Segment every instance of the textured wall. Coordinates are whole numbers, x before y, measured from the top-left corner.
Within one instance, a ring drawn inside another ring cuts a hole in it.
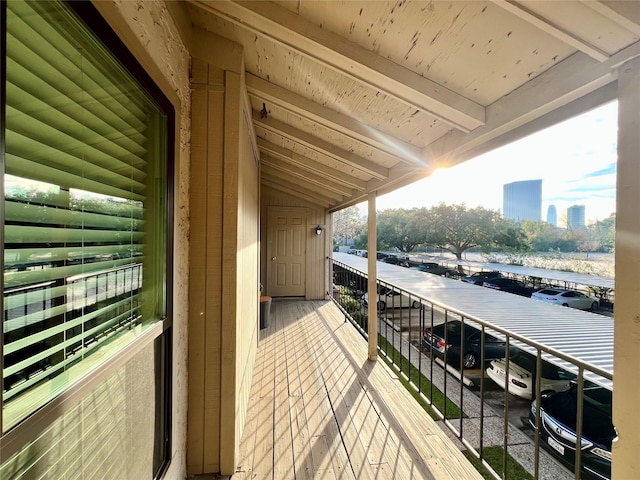
[[[125,0],[113,2],[95,1],[95,6],[173,104],[176,112],[174,202],[174,244],[173,342],[173,396],[172,415],[173,421],[172,454],[173,460],[166,478],[184,478],[186,474],[185,452],[186,448],[187,391],[188,293],[187,287],[189,271],[188,253],[189,243],[189,184],[191,125],[191,110],[189,81],[190,55],[183,39],[191,32],[180,32],[172,15],[175,11],[169,12],[167,2],[156,0],[135,1]],[[138,456],[137,449],[129,452]]]

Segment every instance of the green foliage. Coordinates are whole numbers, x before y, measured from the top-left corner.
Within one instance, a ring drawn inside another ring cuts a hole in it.
[[[410,210],[402,209],[389,209],[378,213],[377,218],[377,242],[380,249],[385,250],[396,248],[402,252],[408,253],[412,251],[419,245],[424,243],[428,225],[422,213],[423,209],[414,209]]]
[[[433,394],[431,401],[432,405],[441,412],[445,412],[445,404],[447,418],[468,418],[457,405],[450,400],[436,387],[431,385],[431,383],[424,375],[419,372],[417,368],[410,364],[409,360],[400,354],[383,336],[378,335],[378,344],[380,349],[383,354],[381,358],[392,368],[400,371],[409,377],[409,381],[400,375],[399,379],[416,400],[430,416],[436,420],[440,419],[429,404],[424,400],[416,390],[419,385],[424,395],[428,397],[432,388]]]
[[[563,252],[612,252],[615,244],[615,213],[609,217],[581,229],[572,230],[555,227],[543,221],[523,221],[521,225],[522,229],[525,233],[527,241],[533,251],[542,252],[550,252],[554,251]]]
[[[503,461],[504,449],[499,446],[492,446],[483,449],[483,458],[501,478],[505,478],[517,480],[532,480],[535,478],[530,474],[509,454],[507,454],[507,471],[504,475]],[[476,456],[468,450],[464,450],[463,453],[485,480],[494,480],[493,476]]]
[[[333,239],[334,247],[340,245],[348,245],[354,240],[362,234],[362,232],[366,232],[366,221],[361,217],[359,209],[356,205],[336,212],[332,214],[333,232]],[[365,247],[355,247],[358,248],[367,248]]]
[[[479,247],[484,251],[488,251],[493,248],[506,248],[514,250],[522,250],[527,248],[526,237],[517,224],[513,222],[502,218],[499,212],[481,207],[467,208],[464,204],[458,205],[446,205],[441,203],[429,210],[429,217],[432,223],[425,243],[432,246],[445,249],[454,254],[457,259],[461,259],[464,252],[470,248]]]

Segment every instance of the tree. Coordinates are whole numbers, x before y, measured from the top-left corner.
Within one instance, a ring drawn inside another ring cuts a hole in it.
[[[361,234],[363,230],[366,230],[364,221],[361,217],[359,209],[357,206],[352,206],[336,212],[332,214],[333,228],[333,238],[334,246],[349,244],[349,240],[354,240]]]
[[[396,248],[402,252],[408,253],[412,251],[419,245],[425,243],[425,226],[421,221],[419,213],[420,209],[389,209],[378,213],[377,218],[377,239],[379,247],[385,249]]]
[[[442,203],[431,208],[426,216],[426,220],[430,222],[427,231],[426,243],[430,245],[448,250],[460,260],[464,252],[470,248],[477,247],[488,249],[495,247],[506,247],[514,249],[521,249],[526,247],[526,237],[521,228],[513,222],[502,218],[500,212],[479,207],[469,209],[464,204],[458,205],[447,205]]]

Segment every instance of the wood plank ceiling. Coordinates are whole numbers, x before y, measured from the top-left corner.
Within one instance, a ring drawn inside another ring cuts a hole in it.
[[[269,2],[190,1],[187,9],[193,24],[244,46],[247,87],[253,110],[253,120],[261,155],[261,183],[334,210],[365,200],[368,192],[386,193],[427,176],[437,168],[449,167],[520,137],[615,98],[618,67],[640,54],[640,1],[392,1],[322,1],[302,0]]]

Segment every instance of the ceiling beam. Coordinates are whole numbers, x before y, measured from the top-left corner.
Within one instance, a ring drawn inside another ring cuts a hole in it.
[[[313,183],[344,196],[353,196],[354,190],[348,187],[333,181],[326,177],[295,166],[280,159],[273,157],[268,154],[261,153],[261,165],[270,169],[265,171],[276,170],[287,174]]]
[[[343,196],[324,191],[325,192],[320,192],[321,189],[316,185],[301,181],[287,179],[278,174],[273,175],[266,173],[261,173],[261,180],[267,181],[273,184],[277,184],[293,191],[307,195],[318,200],[332,204],[339,203],[344,200]]]
[[[261,1],[249,2],[228,2],[205,0],[192,0],[192,3],[256,34],[267,38],[314,60],[375,90],[381,91],[411,107],[435,117],[465,132],[471,131],[484,123],[485,119],[484,107],[402,66],[325,29],[322,29],[293,12],[272,2]]]
[[[336,182],[350,187],[363,192],[366,188],[366,182],[350,175],[307,158],[301,155],[267,141],[261,138],[257,138],[258,146],[261,152],[283,160],[289,163],[296,165],[302,169],[317,173],[331,179]]]
[[[259,112],[253,111],[253,118],[254,124],[263,128],[269,131],[313,150],[323,155],[327,156],[361,171],[375,178],[383,180],[388,177],[388,169],[334,145],[322,139],[275,119],[268,117],[263,118]]]
[[[394,156],[400,161],[414,165],[419,163],[422,158],[422,148],[403,141],[365,124],[353,118],[330,109],[304,97],[260,78],[247,72],[245,77],[247,89],[250,96],[253,96],[268,104],[274,104],[288,111],[340,133],[365,144]]]
[[[637,2],[627,2],[623,1],[617,2],[605,2],[590,0],[582,0],[582,4],[592,9],[620,26],[636,35],[640,36],[640,9]]]
[[[423,170],[418,172],[414,169],[404,164],[400,164],[390,169],[390,174],[389,179],[383,182],[375,179],[368,182],[366,191],[357,194],[341,203],[331,207],[332,212],[338,210],[366,201],[370,192],[376,192],[378,196],[391,192],[429,176],[434,170]]]
[[[601,88],[617,80],[617,69],[628,60],[640,56],[640,43],[636,43],[610,57],[606,62],[597,63],[583,53],[577,53],[569,57],[496,102],[487,108],[487,124],[466,135],[456,132],[451,132],[431,144],[425,151],[425,158],[434,162],[441,167],[449,167],[459,163],[461,158],[465,158],[466,153],[475,149],[490,141],[543,116]]]
[[[561,41],[573,47],[600,62],[606,61],[609,57],[607,53],[594,46],[570,32],[554,24],[548,19],[541,16],[514,0],[493,0],[495,4],[512,14],[524,20],[539,29],[551,35]],[[549,2],[547,8],[554,9],[554,2]]]
[[[324,208],[329,208],[332,204],[331,202],[319,200],[319,199],[301,192],[293,191],[289,187],[280,185],[269,181],[262,180],[261,183],[268,187],[285,193],[296,197],[311,203],[315,205],[318,205]]]

